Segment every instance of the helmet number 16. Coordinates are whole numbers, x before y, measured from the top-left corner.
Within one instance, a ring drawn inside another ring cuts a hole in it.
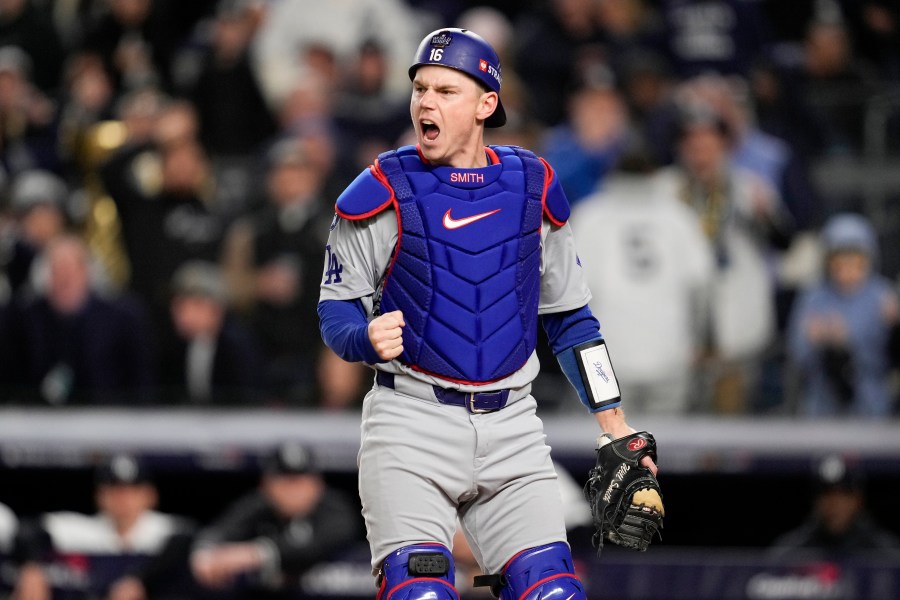
[[[443,48],[432,48],[430,52],[429,61],[438,62],[442,61]]]

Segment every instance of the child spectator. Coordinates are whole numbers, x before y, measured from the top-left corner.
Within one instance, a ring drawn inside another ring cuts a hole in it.
[[[889,281],[877,273],[877,243],[874,229],[866,218],[857,214],[840,213],[829,219],[822,232],[822,241],[825,254],[825,276],[821,282],[803,293],[792,314],[788,335],[790,357],[798,369],[803,382],[799,408],[801,413],[810,416],[827,416],[845,414],[868,417],[887,417],[892,411],[889,387],[889,364],[887,348],[891,328],[898,321],[898,299]]]

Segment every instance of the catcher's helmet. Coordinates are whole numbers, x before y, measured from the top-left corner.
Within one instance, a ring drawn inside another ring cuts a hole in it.
[[[488,89],[498,94],[498,102],[495,112],[485,120],[485,127],[500,127],[506,123],[506,114],[499,97],[502,79],[502,75],[499,57],[495,51],[483,38],[468,30],[456,28],[443,28],[428,34],[419,45],[414,61],[408,72],[412,81],[419,66],[428,65],[443,66],[461,71],[472,77]]]

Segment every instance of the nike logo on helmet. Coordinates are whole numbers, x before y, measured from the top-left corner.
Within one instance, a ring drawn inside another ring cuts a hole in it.
[[[500,211],[502,209],[498,209],[458,219],[453,219],[451,216],[451,209],[448,209],[443,218],[443,226],[447,229],[451,230],[460,228],[484,218],[492,215]]]

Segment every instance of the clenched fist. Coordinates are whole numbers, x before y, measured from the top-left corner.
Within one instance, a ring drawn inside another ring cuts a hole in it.
[[[378,355],[382,360],[387,361],[394,359],[403,352],[402,329],[406,324],[400,310],[383,314],[371,321],[368,326],[368,337]]]

